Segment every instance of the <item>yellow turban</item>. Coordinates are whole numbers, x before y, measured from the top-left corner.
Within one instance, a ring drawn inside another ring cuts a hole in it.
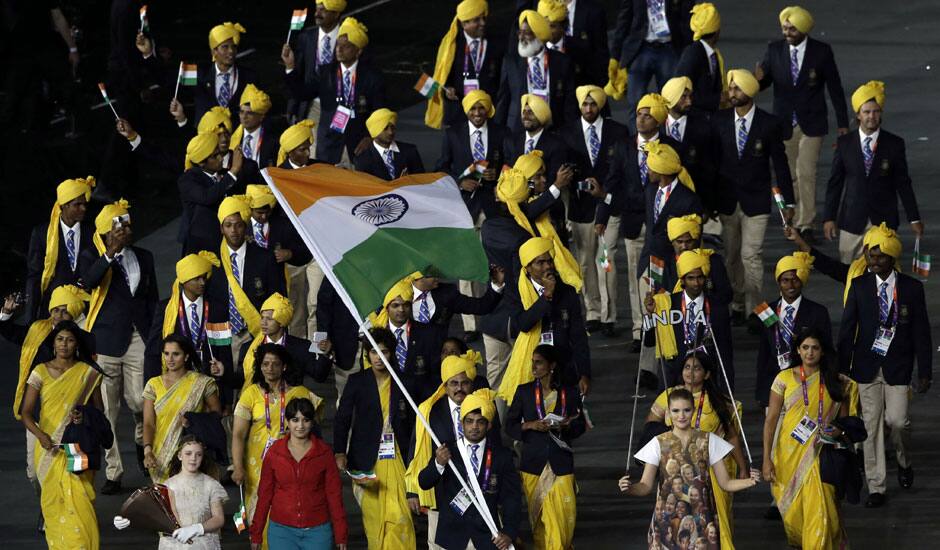
[[[246,32],[246,29],[238,23],[225,22],[212,28],[209,34],[209,41],[210,49],[214,49],[227,40],[231,38],[235,45],[240,44],[241,34]]]
[[[202,162],[217,150],[219,142],[218,131],[213,131],[203,132],[198,134],[190,140],[187,146],[184,165],[186,169],[190,169],[197,163]]]
[[[529,180],[544,166],[543,153],[541,150],[534,150],[529,153],[520,156],[513,165],[513,169],[517,170],[524,176],[525,180]],[[528,186],[526,182],[526,197],[528,192]],[[523,199],[515,202],[522,202]]]
[[[239,213],[243,221],[247,222],[250,218],[250,200],[247,195],[234,195],[225,198],[222,202],[219,207],[217,216],[220,224],[229,216]]]
[[[795,270],[797,277],[801,280],[803,284],[807,284],[814,258],[805,252],[798,251],[791,255],[782,257],[776,264],[774,279],[779,280],[782,274],[788,271]]]
[[[460,21],[467,21],[488,13],[488,5],[486,0],[464,0],[458,4],[456,10],[456,18]]]
[[[543,126],[547,126],[552,120],[552,112],[547,102],[540,97],[532,94],[523,94],[520,99],[521,107],[520,113],[524,110],[527,105],[530,108],[537,119]]]
[[[494,401],[495,393],[492,389],[482,388],[475,391],[466,397],[461,404],[460,420],[462,421],[467,414],[476,410],[480,410],[480,413],[491,423],[495,415],[496,409]]]
[[[721,19],[717,9],[713,3],[703,3],[693,6],[691,12],[690,27],[694,34],[692,40],[699,40],[702,36],[714,33],[720,30]]]
[[[583,104],[586,98],[591,97],[597,105],[598,109],[602,109],[606,105],[607,99],[607,93],[601,88],[594,85],[586,85],[576,88],[576,95],[579,107]]]
[[[288,153],[307,142],[314,143],[314,134],[313,130],[315,123],[311,120],[305,119],[287,128],[280,136],[279,141],[280,146],[277,159],[277,165],[282,164],[287,158]]]
[[[754,99],[760,90],[760,84],[750,71],[743,69],[733,69],[728,71],[727,76],[727,81],[729,86],[733,83],[749,97]]]
[[[648,153],[647,162],[649,168],[655,172],[666,176],[677,175],[679,182],[694,192],[695,188],[694,183],[686,169],[682,166],[680,158],[678,154],[671,146],[655,141],[648,141],[644,146],[645,151]]]
[[[400,280],[388,290],[383,300],[382,306],[377,314],[370,314],[370,320],[373,327],[385,328],[388,324],[387,306],[399,296],[406,302],[413,302],[413,283],[415,280],[423,277],[422,272],[415,272]]]
[[[788,21],[802,33],[806,34],[810,32],[814,25],[814,19],[809,11],[799,6],[790,6],[783,9],[779,15],[779,20],[781,24]]]
[[[619,66],[619,61],[615,59],[610,59],[608,63],[608,82],[604,88],[605,93],[611,98],[615,100],[621,100],[627,90],[628,75],[627,70]]]
[[[553,240],[543,237],[533,237],[526,241],[519,249],[519,255],[521,263],[523,267],[527,266],[538,257],[546,253],[553,255]]]
[[[220,262],[215,254],[211,252],[203,250],[198,252],[198,254],[190,254],[179,260],[176,264],[175,269],[177,281],[180,283],[184,283],[201,276],[210,277],[214,267],[220,266]]]
[[[317,0],[315,4],[322,4],[327,10],[337,12],[341,12],[345,10],[347,4],[346,0]]]
[[[272,310],[274,320],[283,327],[287,327],[293,315],[293,307],[288,299],[279,293],[275,292],[265,300],[259,310],[260,313],[268,310]]]
[[[529,194],[529,190],[527,182],[528,178],[518,169],[509,168],[511,169],[504,169],[500,174],[496,188],[496,195],[498,200],[507,204],[516,204],[527,201]],[[536,149],[533,153],[540,152]]]
[[[267,185],[261,184],[250,184],[246,186],[246,192],[249,207],[253,209],[260,208],[267,206],[274,206],[277,201],[272,191]]]
[[[885,87],[883,82],[872,80],[856,89],[851,98],[853,111],[857,113],[863,104],[870,100],[874,100],[880,107],[884,108],[885,98]]]
[[[543,16],[551,23],[556,23],[566,21],[568,16],[567,5],[564,1],[556,0],[539,0],[537,7],[537,13]]]
[[[900,256],[902,252],[902,246],[900,240],[898,239],[895,230],[889,229],[883,221],[879,226],[875,226],[868,229],[863,239],[863,245],[868,249],[878,247],[881,252],[890,256],[897,260]],[[863,254],[852,261],[847,274],[845,288],[843,296],[843,303],[847,299],[852,280],[856,277],[861,275],[867,271],[868,267],[866,256]],[[899,263],[895,262],[895,269],[900,271]]]
[[[245,88],[239,100],[239,105],[243,105],[248,104],[252,112],[260,114],[266,114],[270,109],[272,105],[271,100],[268,94],[258,88],[253,84],[249,83]]]
[[[680,255],[677,261],[677,273],[680,280],[690,272],[696,269],[701,269],[704,275],[708,277],[710,270],[710,260],[709,255],[703,254],[698,250],[686,250]]]
[[[689,233],[694,240],[701,236],[701,225],[702,221],[700,216],[696,214],[690,214],[683,216],[670,218],[667,222],[667,233],[670,241],[675,240],[685,233]]]
[[[51,294],[48,309],[50,312],[54,309],[61,306],[66,306],[68,313],[74,318],[78,318],[84,309],[84,302],[90,300],[91,296],[79,287],[68,284],[56,287]]]
[[[668,108],[673,108],[679,101],[686,90],[692,91],[693,87],[691,79],[685,76],[680,76],[668,80],[661,90],[661,94]]]
[[[353,17],[346,17],[339,27],[338,36],[346,36],[348,41],[360,49],[364,48],[368,45],[369,41],[367,34],[368,30],[366,26]]]
[[[480,353],[472,349],[462,355],[458,356],[449,356],[443,359],[441,366],[441,381],[446,384],[449,379],[461,373],[465,373],[471,381],[477,376],[476,365],[482,362],[482,358]]]
[[[518,18],[518,24],[521,29],[523,23],[528,23],[529,27],[533,33],[540,41],[545,42],[549,41],[551,37],[551,33],[549,24],[546,18],[534,10],[529,9],[521,12]]]
[[[462,106],[465,114],[468,114],[471,109],[476,103],[480,102],[487,111],[487,118],[492,118],[495,114],[495,109],[490,95],[486,91],[478,89],[470,92],[462,99]]]
[[[91,195],[91,191],[95,186],[95,179],[92,175],[85,178],[67,179],[60,183],[57,188],[57,205],[62,206],[80,196],[84,196],[86,200],[90,200]]]
[[[643,96],[638,103],[635,111],[638,112],[643,108],[649,108],[650,114],[658,123],[662,124],[667,119],[668,110],[665,99],[660,94],[654,93],[650,93]]]
[[[371,137],[375,138],[385,130],[389,124],[393,124],[397,122],[397,113],[386,108],[382,108],[374,111],[367,119],[365,123]]]
[[[231,113],[228,108],[218,106],[214,106],[203,115],[198,123],[197,130],[198,133],[209,132],[215,131],[220,125],[225,127],[228,132],[232,132],[232,124]]]
[[[126,200],[122,198],[115,202],[104,206],[95,219],[95,224],[97,233],[102,234],[108,233],[112,228],[114,217],[122,216],[128,214],[129,204]]]

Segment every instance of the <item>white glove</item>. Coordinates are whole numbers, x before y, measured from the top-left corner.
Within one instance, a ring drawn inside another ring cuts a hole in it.
[[[174,531],[172,535],[177,541],[184,544],[189,542],[193,538],[204,534],[204,529],[202,523],[197,523],[188,526],[182,527]]]
[[[114,527],[119,530],[123,530],[130,526],[130,520],[126,518],[119,516],[115,516],[113,520]]]

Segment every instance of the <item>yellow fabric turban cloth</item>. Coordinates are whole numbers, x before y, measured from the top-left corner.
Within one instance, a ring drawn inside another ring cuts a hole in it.
[[[870,249],[878,247],[881,252],[897,260],[900,256],[902,252],[902,248],[901,241],[898,239],[895,230],[889,229],[883,221],[879,226],[870,227],[863,238],[863,244],[865,248]],[[843,301],[847,299],[852,280],[856,277],[861,275],[867,271],[868,265],[865,254],[863,254],[851,262],[847,275]],[[899,265],[895,262],[895,269],[899,270]]]
[[[465,114],[468,114],[471,109],[476,103],[480,102],[487,111],[487,118],[492,118],[495,114],[495,109],[490,95],[485,91],[477,89],[470,92],[462,99],[462,106]]]
[[[187,146],[184,165],[186,169],[190,169],[197,163],[202,162],[217,150],[219,142],[218,131],[213,131],[203,132],[198,134],[190,140]]]
[[[576,88],[576,95],[579,107],[583,104],[586,98],[591,97],[597,105],[598,109],[602,109],[606,105],[607,99],[607,93],[601,88],[594,85],[586,85]]]
[[[492,389],[482,388],[467,396],[461,404],[460,420],[463,420],[468,413],[477,410],[491,423],[495,415],[496,409],[494,401],[495,393]]]
[[[798,251],[791,255],[782,257],[776,264],[775,273],[775,280],[779,280],[782,274],[788,271],[795,270],[797,277],[801,280],[803,284],[807,284],[814,258],[805,252]]]
[[[217,216],[220,224],[229,216],[239,213],[243,221],[247,222],[250,217],[250,201],[247,195],[234,195],[225,198],[222,202],[219,207]]]
[[[677,261],[677,274],[680,279],[695,269],[701,269],[704,275],[708,277],[710,270],[710,260],[709,255],[702,254],[699,250],[687,250],[680,255]]]
[[[383,300],[382,306],[378,313],[370,314],[370,320],[373,327],[384,328],[388,326],[388,321],[387,306],[399,296],[406,302],[413,302],[413,283],[415,280],[423,277],[422,272],[415,272],[400,280],[388,290]]]
[[[209,34],[209,41],[210,49],[214,49],[227,40],[231,38],[235,45],[240,44],[241,34],[246,33],[246,29],[238,23],[225,22],[212,28]]]
[[[337,12],[341,12],[345,10],[347,4],[346,0],[317,0],[316,4],[322,4],[327,10]]]
[[[239,105],[243,105],[248,104],[252,112],[260,114],[265,114],[270,110],[272,103],[268,94],[258,88],[253,84],[249,83],[245,88],[240,98]]]
[[[691,79],[685,76],[675,77],[667,81],[661,90],[661,94],[665,101],[668,108],[673,108],[679,101],[686,90],[692,91],[693,87]]]
[[[781,24],[788,21],[802,33],[806,34],[810,32],[814,25],[814,19],[809,11],[799,6],[790,6],[783,9],[779,15],[779,20]]]
[[[527,182],[528,178],[518,169],[509,168],[511,169],[504,169],[500,174],[496,188],[496,195],[498,200],[507,204],[516,204],[526,201],[529,196],[529,190]],[[535,150],[533,153],[541,151]]]
[[[520,99],[521,107],[520,113],[524,110],[527,105],[530,108],[537,119],[543,126],[547,126],[552,120],[552,112],[547,102],[540,97],[532,94],[523,94]]]
[[[91,296],[86,292],[78,287],[73,285],[62,285],[55,288],[51,294],[48,309],[50,312],[54,309],[61,306],[66,306],[68,312],[74,318],[78,318],[84,308],[84,302],[90,300]]]
[[[465,373],[472,381],[477,375],[476,365],[482,362],[482,358],[480,353],[472,349],[462,355],[458,356],[449,356],[444,358],[441,364],[441,382],[446,384],[449,379],[461,373]]]
[[[253,209],[260,208],[267,206],[274,206],[277,201],[272,191],[267,185],[261,184],[250,184],[246,186],[246,194],[248,199],[249,207]]]
[[[277,165],[282,164],[286,159],[288,153],[307,142],[314,143],[314,134],[313,130],[315,123],[311,120],[305,119],[287,128],[281,135],[279,139],[279,143],[280,147],[278,152]]]
[[[637,104],[636,112],[643,108],[649,108],[650,114],[658,123],[662,124],[667,119],[668,110],[665,99],[660,94],[654,93],[650,93],[643,96]]]
[[[551,37],[551,33],[549,23],[546,18],[534,10],[529,9],[521,12],[518,19],[518,24],[521,29],[523,23],[527,23],[535,36],[542,42],[547,42]]]
[[[198,123],[197,130],[198,133],[211,132],[216,130],[220,125],[225,127],[228,132],[232,132],[232,124],[231,113],[228,108],[218,106],[214,106],[203,115]]]
[[[649,141],[644,145],[644,149],[648,152],[647,162],[649,169],[659,174],[668,176],[673,175],[677,175],[679,182],[694,192],[695,190],[695,185],[686,169],[682,166],[680,158],[678,154],[671,146],[655,141]]]
[[[608,63],[608,82],[604,88],[605,93],[611,98],[615,100],[621,100],[627,90],[628,75],[627,70],[619,66],[618,60],[614,59],[610,59]]]
[[[95,177],[89,176],[85,178],[68,179],[58,184],[56,192],[56,201],[51,209],[50,218],[46,233],[46,250],[43,262],[43,270],[41,275],[40,288],[41,292],[45,292],[52,280],[59,257],[59,250],[61,207],[71,201],[81,196],[85,197],[86,201],[90,200],[92,190],[95,186]]]
[[[62,206],[80,196],[84,196],[86,200],[90,200],[91,191],[96,185],[95,179],[92,175],[85,178],[67,179],[60,183],[57,188],[57,205]]]
[[[122,216],[128,214],[129,202],[122,198],[115,202],[104,206],[95,219],[95,224],[97,233],[102,234],[108,233],[112,228],[114,217]]]
[[[693,239],[699,238],[701,234],[701,225],[702,221],[700,216],[696,214],[691,214],[683,216],[670,218],[667,222],[667,233],[670,241],[674,240],[688,232]]]
[[[365,123],[371,137],[375,138],[385,130],[389,124],[393,124],[397,122],[397,113],[386,108],[381,108],[373,112],[367,119]]]
[[[341,24],[338,32],[338,36],[346,36],[351,43],[360,49],[364,48],[368,45],[369,41],[367,34],[368,30],[366,26],[353,17],[346,17]]]
[[[553,243],[551,239],[543,237],[533,237],[526,241],[519,249],[519,255],[521,263],[523,267],[527,266],[538,257],[546,253],[553,255]]]
[[[567,5],[565,2],[557,0],[539,0],[537,7],[537,13],[545,17],[550,23],[555,23],[567,20],[568,13],[567,10]]]
[[[275,321],[283,327],[287,327],[293,315],[293,307],[288,299],[279,293],[275,292],[265,300],[259,309],[259,313],[269,310],[273,311],[273,317]]]
[[[703,36],[716,32],[720,29],[721,21],[719,13],[714,4],[710,3],[702,3],[694,6],[691,10],[690,28],[693,32],[693,40],[698,40]]]
[[[544,166],[543,153],[541,150],[534,150],[529,153],[520,156],[513,165],[513,169],[520,171],[526,180],[530,179]],[[528,195],[528,186],[526,182],[525,189],[525,197],[515,202],[522,202]],[[522,191],[514,188],[513,196],[522,196]]]
[[[851,98],[853,111],[857,113],[863,104],[870,100],[874,100],[880,107],[884,108],[885,98],[885,87],[883,82],[872,80],[856,89]]]
[[[196,254],[190,254],[181,259],[177,262],[175,267],[176,277],[179,283],[184,283],[203,275],[207,277],[211,276],[214,267],[220,266],[220,262],[214,253],[207,251],[201,251]]]
[[[467,21],[488,13],[488,5],[486,0],[464,0],[458,4],[456,10],[456,18],[460,21]]]
[[[760,90],[760,84],[750,71],[743,69],[733,69],[728,71],[727,76],[727,81],[729,86],[733,83],[745,93],[749,97],[754,99]]]

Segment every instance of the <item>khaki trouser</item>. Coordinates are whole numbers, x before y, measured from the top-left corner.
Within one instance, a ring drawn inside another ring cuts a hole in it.
[[[582,272],[584,282],[582,292],[587,321],[599,321],[603,323],[616,323],[617,275],[615,259],[619,241],[618,237],[620,222],[619,216],[611,216],[604,232],[604,240],[607,247],[610,264],[609,272],[600,267],[598,260],[600,252],[600,240],[596,234],[594,222],[583,223],[570,222],[576,257]]]
[[[486,288],[483,284],[473,281],[469,281],[459,280],[459,289],[460,293],[467,296],[480,297],[486,292]],[[461,319],[464,331],[467,332],[473,332],[477,331],[477,315],[462,314]],[[482,211],[474,221],[474,227],[479,237],[482,224],[486,218]]]
[[[486,377],[491,389],[497,390],[502,380],[509,361],[512,350],[512,345],[483,333],[483,338],[487,368],[486,371]]]
[[[732,215],[720,215],[723,230],[722,237],[725,249],[725,261],[731,284],[735,292],[732,308],[735,311],[743,311],[747,316],[762,300],[762,284],[764,268],[762,261],[762,250],[769,214],[753,216],[746,216],[738,205]]]
[[[643,249],[645,238],[645,225],[636,239],[624,239],[628,270],[629,294],[628,300],[630,304],[632,323],[632,333],[634,339],[639,339],[641,336],[643,314],[645,310],[642,304],[641,290],[638,281],[640,275],[637,271],[637,266]]]
[[[143,372],[145,345],[139,333],[134,329],[130,343],[124,355],[117,357],[98,354],[97,361],[105,375],[101,384],[101,393],[105,414],[115,435],[113,444],[105,453],[107,480],[120,481],[124,471],[118,443],[117,427],[122,395],[134,418],[135,424],[135,445],[143,445],[143,431],[142,394],[144,386]]]
[[[799,125],[793,127],[792,138],[784,142],[790,172],[793,179],[793,184],[796,203],[795,216],[792,224],[798,229],[812,228],[816,213],[816,187],[817,165],[824,136],[806,136]]]
[[[841,263],[849,264],[861,255],[863,246],[864,234],[855,234],[839,229],[839,252]],[[866,231],[872,226],[869,222],[866,227]]]
[[[306,276],[307,264],[300,266],[295,266],[287,264],[287,271],[289,276],[288,297],[293,309],[293,314],[287,328],[289,334],[301,338],[309,339],[307,333],[308,328],[307,323],[308,319],[307,304],[308,285]]]
[[[435,509],[428,509],[428,527],[427,542],[429,550],[446,550],[433,542],[435,541],[439,517],[439,512]]]
[[[884,440],[885,425],[887,425],[899,467],[907,468],[911,466],[907,454],[910,436],[910,421],[908,417],[908,405],[910,397],[910,389],[908,385],[889,385],[885,381],[881,369],[871,383],[858,385],[862,416],[868,436],[863,444],[865,469],[869,493],[885,493],[886,485],[886,464]]]
[[[315,260],[311,260],[306,266],[306,284],[307,288],[306,295],[307,331],[308,339],[312,340],[313,333],[317,331],[316,315],[318,294],[321,285],[325,277],[324,273]]]

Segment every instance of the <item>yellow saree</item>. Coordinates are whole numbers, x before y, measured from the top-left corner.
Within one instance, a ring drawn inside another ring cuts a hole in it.
[[[97,550],[99,546],[99,535],[95,509],[94,471],[87,471],[77,474],[68,471],[66,453],[57,447],[47,452],[37,441],[35,451],[36,470],[42,488],[41,507],[46,523],[45,535],[49,550]],[[30,375],[27,383],[38,390],[42,412],[38,426],[56,443],[60,441],[70,420],[70,412],[76,405],[85,404],[101,382],[101,375],[89,365],[79,362],[57,377],[52,377],[44,364],[37,366]]]

